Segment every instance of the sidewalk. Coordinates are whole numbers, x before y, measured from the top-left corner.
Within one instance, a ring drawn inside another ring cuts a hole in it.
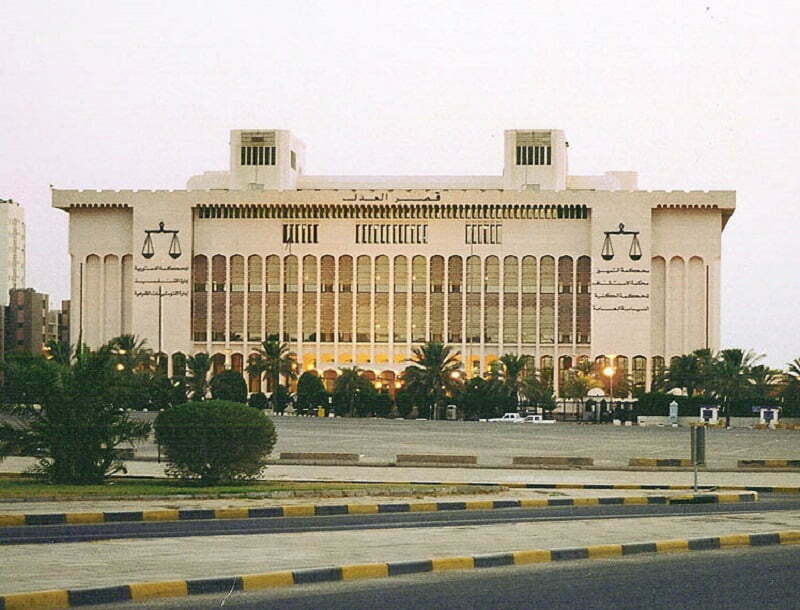
[[[652,490],[514,489],[490,493],[462,494],[425,494],[371,495],[299,498],[273,498],[157,499],[85,500],[0,502],[0,516],[8,514],[49,514],[56,513],[196,509],[250,508],[305,505],[383,504],[402,502],[463,502],[526,499],[533,498],[588,498],[666,496],[685,495],[688,491]]]
[[[545,522],[434,528],[413,528],[286,534],[221,536],[140,540],[121,540],[87,543],[5,546],[3,552],[5,569],[0,576],[0,593],[125,584],[135,582],[226,576],[289,569],[347,564],[397,561],[539,549],[636,542],[800,529],[800,510],[776,513],[758,514],[714,515],[587,520],[575,520],[565,526],[564,522]]]
[[[372,482],[479,482],[508,483],[518,482],[537,483],[613,484],[652,484],[691,485],[693,481],[693,472],[624,471],[582,470],[577,469],[559,470],[455,468],[377,467],[271,465],[264,471],[264,478],[271,480],[367,481]],[[723,485],[800,486],[800,472],[699,472],[699,485]],[[153,462],[126,461],[129,476],[164,476],[164,465]],[[34,464],[34,458],[10,457],[0,463],[0,472],[19,473]]]

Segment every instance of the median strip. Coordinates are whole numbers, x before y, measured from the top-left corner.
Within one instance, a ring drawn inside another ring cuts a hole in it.
[[[691,552],[748,547],[795,544],[800,543],[800,531],[791,530],[750,534],[732,534],[713,537],[666,540],[634,543],[593,545],[582,547],[526,550],[469,556],[441,557],[421,560],[342,565],[213,578],[149,582],[91,588],[31,592],[0,595],[0,610],[24,609],[33,610],[62,607],[76,607],[106,603],[137,601],[168,597],[179,597],[236,591],[251,591],[327,582],[336,582],[363,579],[376,579],[422,573],[524,565],[539,563],[592,559],[610,559],[645,553]]]
[[[693,504],[712,503],[753,502],[758,500],[758,493],[748,491],[734,494],[709,493],[674,496],[627,496],[580,498],[541,498],[443,502],[431,502],[372,504],[315,505],[291,505],[257,508],[234,508],[130,511],[98,513],[10,514],[0,515],[0,527],[137,522],[229,519],[247,519],[289,517],[302,517],[388,513],[493,510],[517,508],[527,508],[601,505],[689,503]]]

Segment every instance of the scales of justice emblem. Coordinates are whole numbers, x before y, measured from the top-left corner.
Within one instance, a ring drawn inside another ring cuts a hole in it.
[[[611,235],[626,236],[631,234],[632,238],[630,248],[628,254],[630,259],[634,261],[640,260],[642,256],[642,252],[638,236],[640,231],[635,231],[625,230],[624,224],[620,222],[618,231],[605,231],[605,237],[601,251],[601,259],[608,261],[613,259],[615,255]]]
[[[148,259],[154,257],[155,251],[152,236],[154,234],[171,234],[172,238],[170,244],[168,253],[171,258],[176,259],[180,257],[182,253],[178,236],[179,230],[165,229],[165,223],[161,221],[158,229],[145,229],[146,236],[142,248],[141,253],[143,257]]]

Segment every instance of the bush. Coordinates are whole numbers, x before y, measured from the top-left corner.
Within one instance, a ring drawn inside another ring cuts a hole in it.
[[[298,380],[297,393],[297,407],[301,414],[308,414],[320,406],[328,406],[327,393],[321,380],[316,374],[307,371],[302,374]]]
[[[271,394],[270,400],[276,413],[282,415],[287,407],[292,401],[291,395],[288,389],[283,385],[278,385],[277,390]]]
[[[234,370],[226,370],[219,373],[212,378],[210,384],[211,393],[213,399],[241,403],[247,403],[247,387],[242,374]]]
[[[247,403],[250,407],[255,408],[260,410],[264,410],[268,408],[269,402],[266,396],[263,392],[257,392],[252,394],[249,398]]]
[[[381,392],[375,397],[374,404],[375,404],[374,411],[375,416],[383,418],[389,417],[394,403],[393,402],[391,396],[386,392]]]
[[[156,440],[163,446],[167,462],[166,472],[168,476],[186,479],[198,479],[204,484],[213,485],[234,481],[256,478],[266,466],[266,461],[276,441],[276,434],[272,423],[261,411],[239,403],[217,400],[190,402],[160,413],[155,422]]]
[[[150,424],[135,421],[117,407],[114,400],[121,388],[127,387],[126,377],[116,369],[109,350],[104,347],[97,351],[83,349],[71,362],[63,364],[39,357],[8,358],[3,368],[4,384],[0,391],[0,460],[9,455],[25,455],[39,458],[34,471],[47,477],[51,482],[61,484],[102,484],[107,476],[126,469],[116,448],[148,438]]]
[[[401,389],[397,391],[395,398],[398,414],[401,418],[409,418],[414,407],[414,398],[412,394],[406,390]]]

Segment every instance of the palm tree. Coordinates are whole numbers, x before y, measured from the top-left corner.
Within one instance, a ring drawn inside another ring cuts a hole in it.
[[[281,375],[287,379],[295,379],[297,375],[297,363],[294,356],[290,354],[288,344],[271,339],[262,342],[259,352],[251,357],[246,369],[248,373],[259,376],[263,375],[267,383],[267,391],[275,394],[279,385]]]
[[[710,380],[715,394],[719,399],[726,418],[726,427],[730,427],[731,411],[732,404],[736,399],[744,396],[752,390],[752,369],[763,356],[756,354],[751,350],[743,350],[735,348],[722,350],[712,365]]]
[[[348,405],[348,415],[352,415],[354,411],[356,398],[364,382],[364,378],[361,375],[362,371],[358,366],[341,369],[340,374],[335,381],[333,392],[335,403],[339,405],[346,401]]]
[[[522,391],[529,402],[532,402],[546,410],[550,410],[555,407],[555,401],[553,393],[552,376],[551,369],[545,369],[539,371],[531,370],[529,374],[522,380],[521,385]]]
[[[200,352],[192,356],[188,356],[186,360],[186,369],[189,374],[187,380],[190,391],[190,396],[192,400],[203,400],[207,394],[208,388],[208,373],[212,365],[212,360],[208,353]]]
[[[518,408],[519,395],[522,389],[522,381],[521,376],[532,360],[530,356],[526,355],[517,355],[508,353],[500,357],[499,361],[502,365],[503,371],[503,382],[513,399],[515,408]]]
[[[760,400],[774,398],[780,391],[780,384],[783,380],[783,375],[781,371],[769,367],[765,365],[756,365],[751,368],[750,375],[752,386],[751,390],[755,398]]]
[[[587,361],[582,361],[574,368],[570,370],[563,388],[561,392],[564,397],[576,401],[580,404],[582,412],[587,397],[590,390],[597,387],[603,387],[603,385],[593,374],[591,364]]]
[[[148,369],[152,369],[152,350],[146,347],[146,340],[138,340],[133,334],[124,334],[110,340],[104,347],[112,354],[117,365],[121,364],[125,370],[132,371]]]
[[[408,391],[417,396],[419,401],[430,411],[432,418],[436,418],[436,409],[444,400],[446,396],[453,394],[459,390],[462,364],[459,359],[460,352],[453,352],[451,347],[442,343],[430,341],[412,350],[413,357],[407,360],[412,363],[404,370],[404,377]]]
[[[695,353],[679,356],[673,359],[666,374],[666,383],[668,389],[678,388],[686,390],[686,395],[690,398],[694,395],[696,388],[703,382],[703,372],[701,369],[701,361]]]
[[[47,342],[45,349],[47,353],[46,358],[60,365],[69,366],[72,360],[73,354],[72,349],[68,342],[53,340]]]
[[[788,363],[788,367],[783,379],[784,383],[782,394],[785,402],[800,402],[800,358],[796,358],[792,362]]]

